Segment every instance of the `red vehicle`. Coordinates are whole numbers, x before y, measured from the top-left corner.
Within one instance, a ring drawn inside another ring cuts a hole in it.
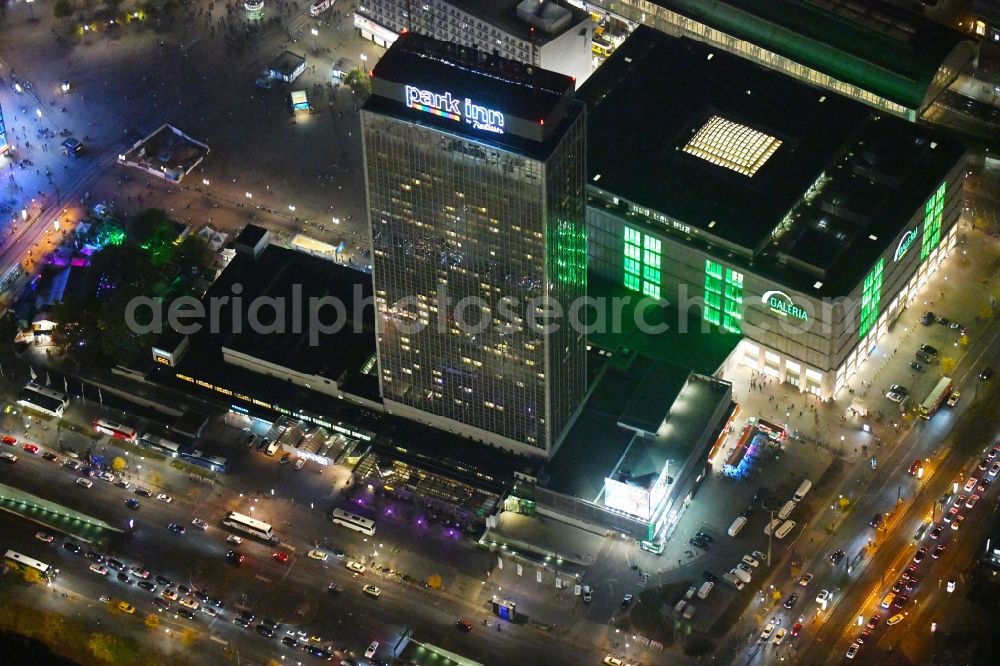
[[[24,451],[31,454],[38,455],[39,453],[39,448],[37,445],[30,443],[26,443],[23,447]]]
[[[796,623],[791,629],[791,634],[793,637],[798,636],[802,628],[802,624],[800,623]]]
[[[102,419],[94,419],[92,423],[94,429],[101,433],[116,439],[121,439],[132,442],[136,442],[137,432],[132,428],[113,421]]]
[[[273,559],[281,563],[287,563],[289,559],[289,555],[285,552],[277,551],[272,554]]]
[[[922,461],[918,458],[912,462],[907,472],[911,475],[917,475],[922,466]]]
[[[8,436],[3,436],[0,440],[5,444],[13,446],[16,446],[17,442],[16,438],[12,436],[6,435]]]

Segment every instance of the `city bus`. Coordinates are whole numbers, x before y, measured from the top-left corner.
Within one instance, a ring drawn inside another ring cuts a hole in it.
[[[328,9],[333,6],[335,0],[317,0],[310,5],[309,12],[312,17],[317,17]]]
[[[273,541],[274,537],[271,525],[264,522],[236,512],[229,512],[222,521],[223,524],[232,528],[268,541]]]
[[[16,569],[23,571],[30,569],[37,571],[46,582],[51,582],[55,577],[57,570],[53,567],[44,563],[12,550],[7,550],[5,556],[5,563],[9,568]]]
[[[116,439],[120,439],[135,443],[137,437],[137,433],[135,429],[109,420],[101,419],[95,419],[92,423],[94,429],[101,433]]]
[[[373,520],[365,518],[341,509],[334,509],[331,516],[332,522],[362,533],[370,536],[375,534],[375,524]]]
[[[227,459],[223,457],[213,456],[207,454],[199,450],[195,449],[193,450],[182,450],[180,453],[180,458],[192,464],[197,465],[215,472],[224,473],[228,473],[229,469]]]
[[[922,418],[929,419],[941,406],[944,401],[950,394],[953,388],[952,381],[950,377],[942,377],[925,401],[920,405],[920,414]]]
[[[139,440],[140,445],[174,457],[179,457],[181,450],[181,446],[174,442],[150,433],[145,433]]]

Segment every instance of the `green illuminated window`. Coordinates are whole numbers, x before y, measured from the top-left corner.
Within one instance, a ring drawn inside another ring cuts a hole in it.
[[[941,183],[934,195],[928,200],[925,206],[925,213],[924,217],[920,259],[923,260],[927,258],[940,242],[941,237],[940,232],[942,220],[946,187],[946,183]]]
[[[585,226],[572,224],[561,220],[557,229],[557,235],[555,249],[555,258],[557,269],[557,277],[561,283],[569,285],[586,286],[587,248],[587,242]]]
[[[661,240],[626,226],[624,236],[624,275],[623,282],[625,287],[651,297],[659,299],[661,291]]]
[[[740,332],[741,328],[743,295],[743,274],[728,268],[724,268],[720,263],[710,260],[706,260],[705,269],[705,283],[703,317],[705,321],[733,332]]]
[[[859,337],[864,338],[876,322],[878,315],[883,277],[884,257],[876,265],[870,273],[864,278],[859,328]]]

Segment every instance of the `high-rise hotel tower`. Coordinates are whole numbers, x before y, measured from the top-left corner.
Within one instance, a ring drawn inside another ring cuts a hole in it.
[[[372,243],[381,391],[391,412],[518,453],[548,457],[555,451],[586,391],[586,336],[563,315],[586,295],[585,154],[585,108],[573,98],[574,79],[469,48],[407,33],[392,45],[371,73],[372,93],[362,112],[365,171]]]

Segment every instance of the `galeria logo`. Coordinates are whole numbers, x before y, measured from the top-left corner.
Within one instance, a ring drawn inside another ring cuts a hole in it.
[[[406,103],[408,107],[456,121],[464,121],[477,129],[499,134],[504,134],[505,118],[503,113],[474,103],[468,98],[460,99],[454,96],[449,92],[443,93],[437,93],[407,85],[405,89]]]
[[[783,315],[792,317],[800,320],[804,322],[809,320],[808,312],[804,309],[794,304],[790,296],[781,291],[775,290],[765,292],[762,296],[762,302],[767,305],[771,310]]]

